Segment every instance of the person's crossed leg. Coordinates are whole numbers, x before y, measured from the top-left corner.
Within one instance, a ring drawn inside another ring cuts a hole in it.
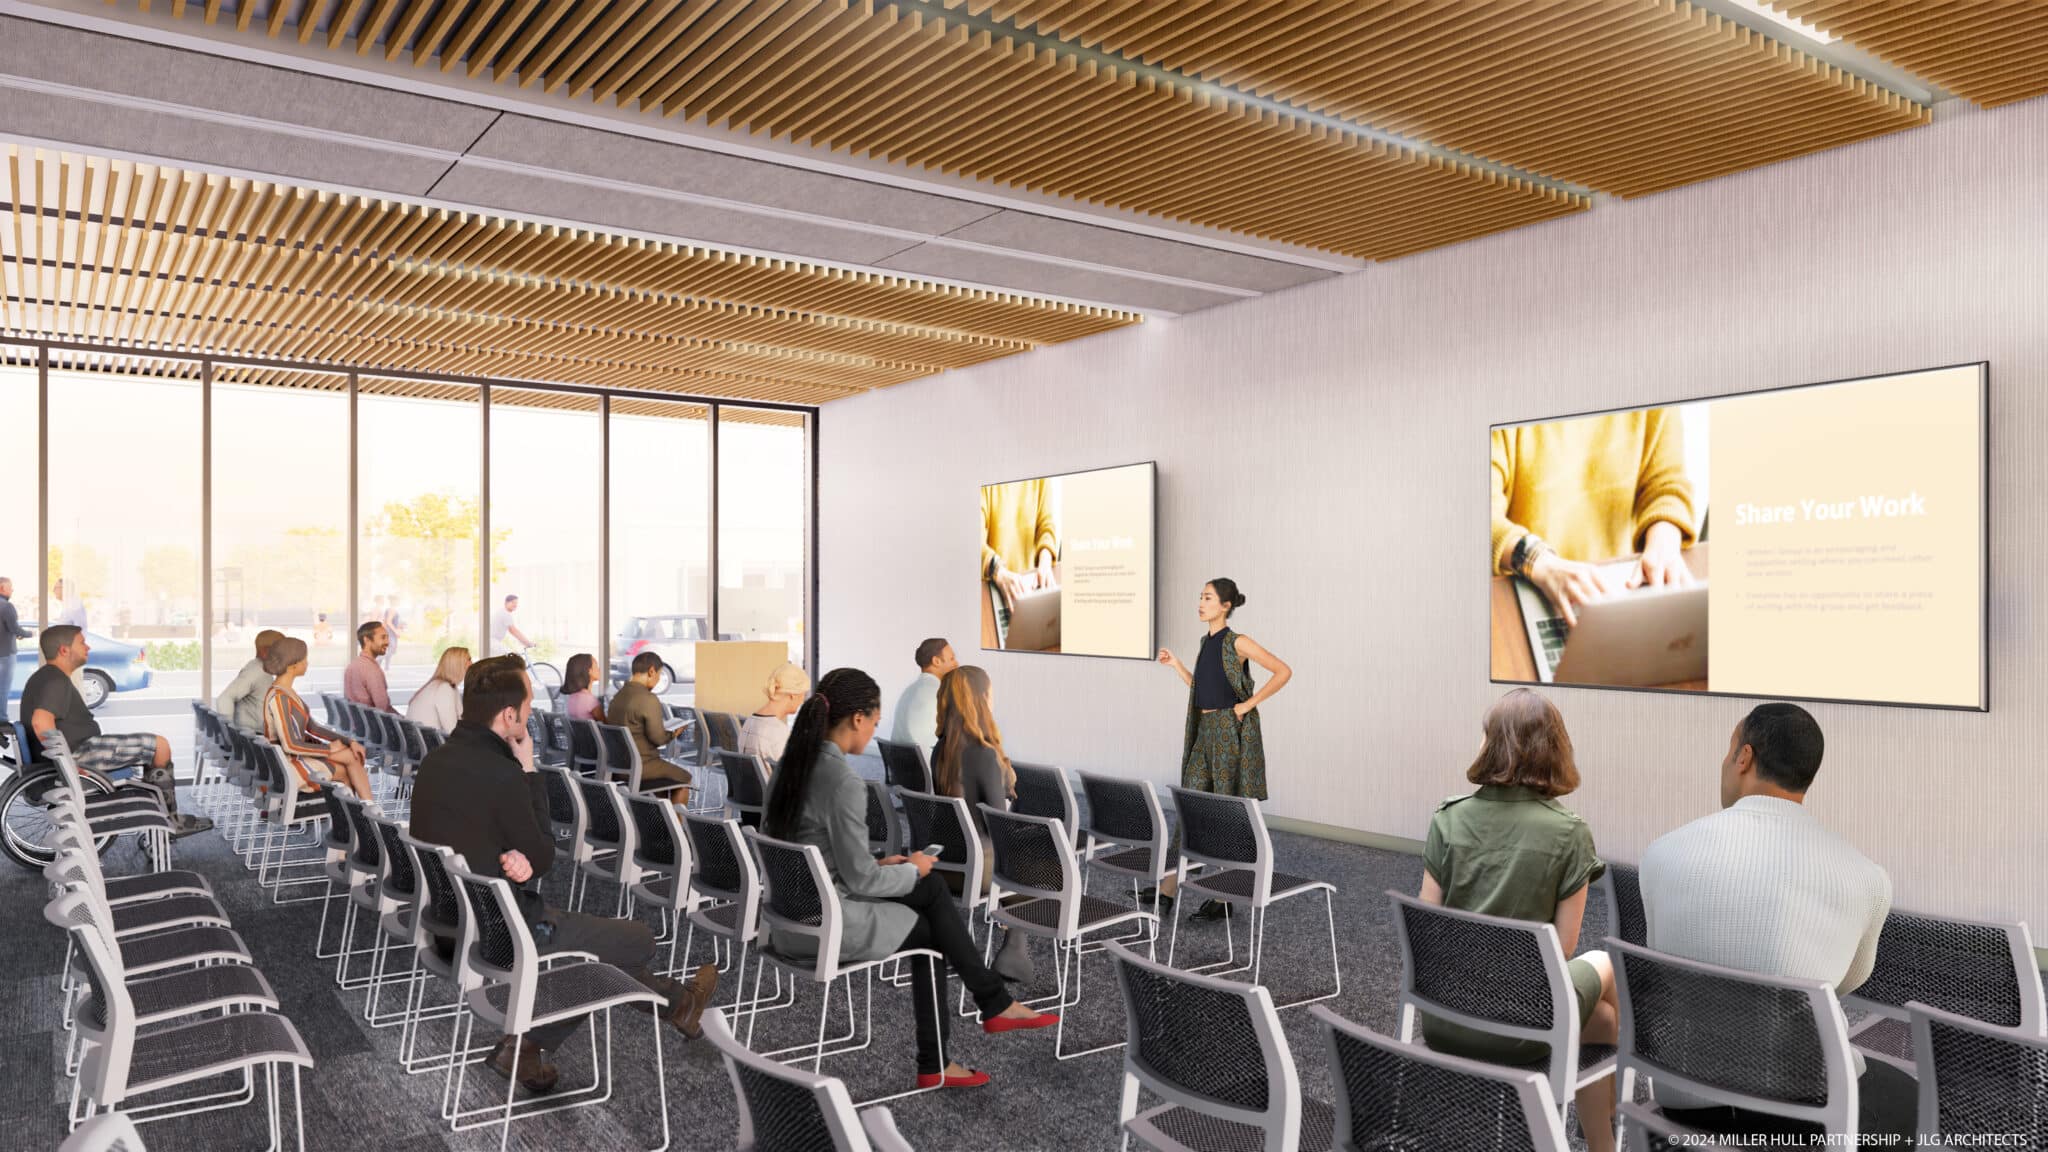
[[[150,732],[94,735],[72,751],[80,770],[95,772],[109,779],[125,779],[139,772],[144,782],[153,786],[162,794],[171,825],[173,839],[182,838],[214,827],[211,819],[178,813],[174,770],[169,742],[162,737]]]

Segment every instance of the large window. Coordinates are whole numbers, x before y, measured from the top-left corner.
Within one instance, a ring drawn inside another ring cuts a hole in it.
[[[106,732],[153,731],[170,738],[174,747],[190,747],[190,700],[200,693],[200,502],[202,457],[202,392],[197,363],[95,354],[51,369],[48,395],[48,555],[53,597],[44,615],[58,622],[84,623],[92,653],[80,679],[80,689]]]
[[[271,628],[308,642],[310,673],[299,689],[312,701],[320,691],[339,691],[341,668],[353,653],[348,613],[348,404],[346,375],[222,366],[215,371],[212,398],[211,692],[218,694],[253,656],[254,634]]]
[[[9,431],[5,448],[0,450],[0,493],[4,493],[6,511],[0,517],[6,528],[0,532],[0,579],[11,581],[13,605],[22,621],[39,619],[41,602],[39,518],[36,507],[23,497],[39,489],[39,383],[34,349],[0,344],[0,412],[6,412]],[[36,641],[31,638],[18,640],[20,657],[8,658],[7,686],[0,689],[0,722],[17,716],[16,700],[35,661]]]
[[[805,567],[810,464],[808,431],[803,413],[720,406],[718,418],[718,626],[721,633],[736,639],[787,642],[791,661],[804,663],[806,646],[804,630],[807,575]]]
[[[633,656],[646,649],[660,654],[664,662],[667,693],[687,697],[694,682],[695,643],[709,636],[709,411],[705,406],[640,400],[613,400],[609,436],[612,657],[615,683]]]
[[[490,395],[491,626],[487,643],[492,654],[525,649],[530,660],[547,661],[559,670],[569,656],[581,652],[601,658],[599,566],[603,453],[599,398],[590,395],[493,388]]]
[[[383,660],[395,704],[401,705],[430,676],[442,650],[459,645],[479,653],[479,554],[482,431],[480,390],[474,388],[361,377],[358,396],[358,482],[359,552],[358,623],[375,619],[387,624],[392,643]]]

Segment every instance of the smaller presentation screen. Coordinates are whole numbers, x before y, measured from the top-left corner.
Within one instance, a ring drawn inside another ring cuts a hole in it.
[[[1154,597],[1155,465],[1147,463],[986,485],[980,491],[982,535],[979,586],[982,649],[1150,659],[1154,653]]]
[[[1986,705],[1986,366],[1974,364],[1491,428],[1490,645],[1493,680],[1983,709]]]

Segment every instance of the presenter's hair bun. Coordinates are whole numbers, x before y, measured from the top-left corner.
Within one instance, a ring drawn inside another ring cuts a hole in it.
[[[1228,578],[1218,578],[1208,582],[1209,586],[1213,589],[1219,601],[1232,611],[1246,604],[1246,598],[1239,590],[1234,581]]]

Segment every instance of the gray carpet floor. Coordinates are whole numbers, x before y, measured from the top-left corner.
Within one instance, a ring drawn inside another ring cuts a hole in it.
[[[405,1076],[396,1064],[397,1028],[370,1029],[363,1020],[364,993],[336,990],[332,962],[312,958],[319,905],[274,906],[218,835],[207,832],[177,843],[175,864],[206,874],[318,1063],[302,1083],[306,1145],[310,1149],[486,1149],[499,1143],[496,1127],[452,1135],[438,1118],[439,1074]],[[1056,1062],[1051,1031],[987,1036],[971,1021],[956,1021],[954,1054],[995,1078],[986,1088],[925,1094],[891,1104],[902,1133],[921,1152],[975,1149],[1115,1149],[1121,1050]],[[46,891],[43,878],[0,861],[0,1025],[6,1054],[0,1088],[0,1148],[52,1149],[61,1141],[70,1082],[64,1075],[59,980],[65,938],[40,917]],[[1395,1029],[1399,958],[1385,889],[1415,890],[1421,873],[1416,857],[1275,832],[1277,863],[1285,871],[1332,882],[1343,991],[1329,1005],[1346,1017],[1387,1033]],[[652,1031],[645,1015],[620,1013],[614,1032],[615,1094],[608,1102],[513,1124],[510,1146],[527,1149],[650,1149],[660,1142]],[[674,1148],[721,1149],[734,1146],[738,1112],[729,1080],[709,1044],[666,1030],[663,1039]],[[825,1071],[844,1077],[856,1099],[908,1088],[914,1074],[910,991],[876,986],[874,1044],[864,1052],[827,1059]],[[1321,899],[1301,898],[1277,906],[1271,916],[1264,980],[1282,1002],[1328,986],[1328,954]],[[147,1125],[142,1132],[152,1150],[262,1148],[269,1141],[259,1106]],[[1076,1048],[1122,1039],[1124,1015],[1107,956],[1086,960],[1084,1000],[1068,1014]],[[1326,1056],[1306,1007],[1281,1012],[1305,1095],[1330,1098]],[[809,1040],[817,1026],[818,990],[806,986],[793,1008],[761,1018],[757,1049]],[[1189,923],[1182,908],[1179,962],[1185,965],[1223,956],[1224,927]],[[588,1082],[592,1069],[585,1032],[559,1052],[563,1088]],[[477,1068],[467,1103],[481,1106],[503,1090],[503,1081]],[[141,857],[122,842],[106,854],[108,874],[143,870]],[[1036,955],[1041,983],[1023,995],[1051,995],[1051,950],[1041,942]],[[1582,937],[1590,945],[1605,936],[1605,909],[1595,900]],[[552,903],[562,900],[565,868],[559,865],[546,890]],[[609,908],[613,891],[598,885],[587,909]],[[1096,895],[1120,895],[1100,876]]]

